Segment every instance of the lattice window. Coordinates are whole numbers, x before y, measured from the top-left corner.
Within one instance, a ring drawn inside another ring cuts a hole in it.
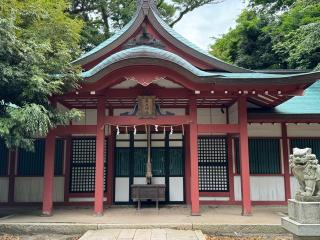
[[[199,172],[199,190],[207,192],[225,192],[229,191],[228,163],[226,138],[220,137],[209,137],[199,137],[198,142],[198,150]]]
[[[88,139],[79,138],[72,140],[72,156],[70,192],[75,193],[94,192],[95,188],[95,174],[96,166],[95,168],[96,160],[96,139],[92,138]],[[106,191],[106,176],[107,170],[106,165],[107,165],[106,161],[107,155],[107,144],[106,142],[104,152],[105,157],[104,178],[104,188]]]

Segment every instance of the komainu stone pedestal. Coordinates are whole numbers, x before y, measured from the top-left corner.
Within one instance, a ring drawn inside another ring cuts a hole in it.
[[[320,202],[300,202],[296,200],[290,199],[288,202],[288,217],[283,217],[281,223],[283,228],[294,234],[294,239],[299,240],[311,240],[320,239]]]

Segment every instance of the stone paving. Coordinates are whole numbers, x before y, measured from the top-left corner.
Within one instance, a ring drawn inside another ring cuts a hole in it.
[[[174,206],[169,206],[163,206],[157,211],[154,207],[150,208],[144,207],[139,211],[131,206],[116,207],[106,208],[102,217],[94,216],[92,207],[55,207],[52,217],[41,217],[41,209],[28,207],[8,209],[10,208],[0,208],[0,211],[6,212],[7,217],[0,218],[0,232],[11,234],[39,234],[44,233],[69,235],[82,234],[89,230],[116,229],[145,229],[166,228],[184,230],[200,230],[206,233],[214,235],[221,235],[233,233],[262,234],[282,234],[286,231],[280,226],[280,218],[287,215],[287,207],[283,206],[258,206],[254,207],[252,216],[241,216],[241,206],[201,206],[201,216],[190,216],[190,207],[184,205]]]
[[[182,230],[162,229],[105,229],[103,230],[90,230],[83,235],[79,240],[205,240],[205,238],[201,231]]]

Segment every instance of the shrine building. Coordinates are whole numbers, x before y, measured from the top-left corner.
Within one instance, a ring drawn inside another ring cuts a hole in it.
[[[51,216],[56,205],[92,205],[96,215],[108,212],[107,205],[134,205],[132,187],[137,184],[146,185],[147,162],[151,167],[151,184],[164,186],[163,198],[160,204],[185,204],[190,206],[192,216],[201,214],[201,205],[241,205],[243,215],[251,215],[253,205],[286,205],[288,199],[293,197],[297,185],[289,168],[288,157],[293,147],[311,147],[320,158],[320,81],[320,72],[293,71],[254,71],[231,65],[216,58],[191,43],[168,26],[161,17],[153,0],[138,0],[136,13],[130,22],[122,29],[93,49],[75,60],[74,64],[81,65],[83,81],[79,89],[53,98],[52,104],[61,111],[74,108],[81,110],[84,115],[83,119],[51,130],[45,138],[35,139],[35,153],[19,149],[10,151],[6,149],[4,143],[0,143],[0,206],[42,204],[43,214]]]

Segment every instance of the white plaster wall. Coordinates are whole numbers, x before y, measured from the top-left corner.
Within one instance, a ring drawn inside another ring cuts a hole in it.
[[[18,202],[42,202],[43,184],[43,177],[16,177],[15,180],[15,201]],[[54,186],[53,201],[56,202],[63,202],[64,200],[64,177],[54,177]]]
[[[211,124],[209,123],[216,124],[226,124],[227,121],[225,120],[227,119],[226,114],[227,116],[226,111],[227,111],[224,107],[224,113],[222,113],[220,108],[198,108],[197,111],[197,120],[199,124]],[[211,118],[210,116],[211,114]]]
[[[96,125],[97,123],[97,110],[95,109],[80,109],[82,110],[79,110],[83,112],[84,116],[81,120],[77,121],[72,121],[73,125]]]
[[[199,197],[199,200],[202,201],[228,201],[230,200],[229,197]]]
[[[251,137],[281,137],[282,133],[281,132],[281,124],[275,123],[277,124],[267,123],[260,124],[258,123],[254,123],[252,124],[248,124],[248,136]]]
[[[0,177],[0,202],[8,202],[9,186],[9,178],[7,177]]]
[[[95,200],[95,198],[93,197],[78,197],[76,198],[69,198],[69,202],[94,202]],[[107,201],[107,198],[105,197],[104,196],[103,201]]]
[[[291,198],[294,199],[296,193],[299,188],[299,184],[295,177],[293,176],[291,176],[290,179],[290,184],[291,194]]]
[[[301,123],[295,124],[290,124],[287,124],[287,131],[288,137],[320,137],[320,124],[299,124]]]
[[[231,106],[230,106],[228,110],[229,112],[229,123],[232,124],[238,124],[239,120],[238,122],[238,103],[236,102]]]
[[[254,201],[285,201],[285,197],[284,178],[283,176],[250,176],[251,194],[251,200]],[[234,187],[235,199],[236,201],[240,201],[242,199],[241,194],[241,187],[240,176],[235,176],[234,179]]]

